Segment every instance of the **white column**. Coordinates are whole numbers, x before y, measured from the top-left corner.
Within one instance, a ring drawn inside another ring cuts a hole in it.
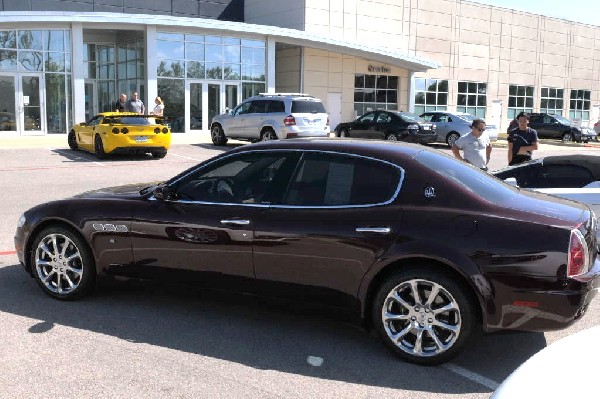
[[[276,43],[274,39],[270,37],[267,37],[267,93],[275,93],[276,85],[276,72],[275,68],[276,52]]]
[[[145,85],[146,83],[146,93],[148,98],[144,100],[146,105],[146,113],[149,113],[155,107],[154,100],[158,94],[157,85],[157,63],[156,59],[157,49],[156,41],[157,35],[157,30],[155,25],[146,25],[146,54],[145,58],[146,64],[146,68],[145,72],[146,78]]]
[[[408,82],[408,91],[407,89],[408,97],[408,103],[409,107],[408,112],[414,112],[415,100],[415,76],[414,78],[415,72],[413,71],[409,71]]]
[[[83,58],[83,48],[84,44],[83,39],[83,28],[81,23],[74,23],[71,25],[72,45],[71,52],[72,56],[71,69],[73,89],[72,97],[73,109],[73,122],[76,124],[85,121],[85,99],[84,68],[87,66],[82,62]]]

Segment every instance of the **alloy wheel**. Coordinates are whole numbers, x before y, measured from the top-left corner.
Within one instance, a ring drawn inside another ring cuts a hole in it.
[[[386,140],[391,141],[398,141],[398,139],[396,135],[392,133],[386,136]]]
[[[438,356],[452,347],[459,337],[461,330],[461,312],[457,301],[445,288],[437,283],[423,279],[413,279],[401,283],[390,291],[384,301],[381,317],[385,333],[394,345],[399,349],[409,355],[419,357],[431,357]]]
[[[264,131],[261,137],[261,141],[267,141],[276,140],[277,138],[276,133],[271,130],[267,130],[265,131]]]
[[[82,280],[84,270],[83,265],[82,255],[79,249],[73,241],[65,235],[56,233],[47,235],[41,239],[35,251],[35,270],[40,281],[47,289],[53,293],[61,295],[66,295],[72,292],[78,288]]]

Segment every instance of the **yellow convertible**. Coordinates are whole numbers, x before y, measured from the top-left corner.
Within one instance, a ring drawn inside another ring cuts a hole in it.
[[[68,135],[68,145],[73,150],[80,149],[94,153],[100,160],[111,154],[140,154],[151,153],[154,158],[164,158],[170,146],[171,136],[169,127],[162,124],[163,119],[159,117],[126,112],[105,112],[97,115],[88,121],[75,125]]]

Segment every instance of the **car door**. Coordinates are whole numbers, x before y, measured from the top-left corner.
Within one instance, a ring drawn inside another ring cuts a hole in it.
[[[536,130],[539,138],[552,138],[552,132],[548,129],[548,125],[544,123],[544,119],[543,115],[539,114],[532,114],[529,121],[528,126],[531,128]]]
[[[392,121],[393,119],[391,113],[381,111],[376,118],[375,128],[372,132],[372,138],[384,140],[386,138],[386,134],[389,133],[395,134],[398,130],[398,126],[393,126]],[[398,125],[398,123],[395,124]]]
[[[307,301],[327,302],[332,305],[353,306],[360,282],[366,272],[376,259],[382,256],[394,241],[400,225],[401,211],[399,207],[390,203],[397,193],[403,172],[400,168],[384,162],[350,155],[309,152],[305,152],[286,193],[281,202],[274,204],[265,212],[255,226],[254,247],[254,258],[256,275],[264,291]]]
[[[132,226],[132,240],[134,261],[133,270],[140,275],[190,281],[222,281],[221,277],[231,277],[243,282],[254,277],[252,250],[254,226],[270,202],[270,197],[280,185],[275,183],[280,168],[285,166],[290,174],[297,162],[299,155],[292,153],[276,152],[272,154],[260,152],[250,152],[223,157],[205,166],[192,170],[164,186],[157,198],[151,197],[139,208],[135,210]]]
[[[436,140],[442,142],[446,142],[446,138],[448,134],[449,134],[451,130],[448,121],[448,116],[445,114],[435,113],[431,120],[435,124],[437,136]]]
[[[82,148],[89,151],[93,151],[93,143],[94,135],[96,127],[100,124],[104,117],[99,114],[86,123],[79,126],[76,130],[77,137],[78,141],[78,145]]]
[[[543,117],[544,135],[550,138],[561,139],[564,132],[568,130],[565,126],[561,124],[558,120],[553,117],[549,115],[544,115]]]
[[[248,131],[244,128],[248,125],[246,121],[249,115],[250,102],[244,102],[235,108],[232,113],[231,117],[225,118],[223,120],[224,125],[223,128],[227,136],[234,137],[247,137]]]
[[[354,123],[351,130],[350,135],[351,137],[366,138],[370,138],[373,136],[373,132],[375,128],[375,120],[377,113],[374,111],[365,114],[357,119]]]

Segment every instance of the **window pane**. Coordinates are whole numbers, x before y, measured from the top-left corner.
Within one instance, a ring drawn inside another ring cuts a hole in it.
[[[172,132],[184,132],[184,93],[185,81],[182,79],[157,79],[157,83],[158,95],[163,99],[165,107],[164,110],[164,115],[166,116],[171,127]]]
[[[357,75],[359,74],[355,75],[355,88],[363,88],[365,79],[364,80],[364,75]]]
[[[441,80],[443,81],[439,81],[438,90],[441,92],[448,92],[448,81],[446,80]]]
[[[425,85],[426,80],[421,78],[417,78],[419,79],[415,79],[415,90],[420,91],[425,91],[426,89],[426,83]]]
[[[487,105],[486,100],[486,96],[482,95],[478,96],[477,97],[477,105],[481,107],[481,106],[485,107]]]
[[[160,39],[166,40],[183,42],[184,40],[184,35],[182,34],[170,33],[158,32],[157,34],[157,38]]]
[[[204,61],[204,44],[200,43],[186,43],[185,46],[185,58],[189,60]]]
[[[437,97],[437,105],[447,105],[447,98],[448,94],[446,93],[439,93]]]
[[[200,43],[204,42],[204,37],[203,35],[187,34],[185,36],[185,41],[189,42],[193,42]]]
[[[184,66],[183,61],[169,60],[161,60],[157,68],[157,75],[165,77],[184,77]]]
[[[434,93],[426,93],[426,104],[431,105],[435,105],[436,103],[436,94]]]
[[[254,40],[242,39],[241,42],[242,46],[253,47],[265,47],[265,43],[264,41]]]
[[[425,93],[421,92],[415,94],[415,103],[418,104],[425,104]]]
[[[467,87],[468,82],[458,82],[458,93],[466,93]]]
[[[529,97],[526,97],[525,106],[528,108],[532,108],[533,106],[533,98]]]
[[[388,103],[392,103],[394,106],[395,104],[397,109],[397,91],[395,90],[388,90],[387,93],[387,99]]]
[[[525,96],[525,87],[523,86],[518,86],[517,89],[517,95],[520,96]]]
[[[527,86],[526,89],[526,95],[529,96],[533,96],[534,94],[534,92],[533,87],[529,86]]]
[[[240,64],[224,64],[223,73],[223,78],[229,80],[239,80],[241,76],[241,68]]]
[[[158,40],[157,43],[157,57],[162,58],[180,59],[184,59],[184,43],[180,42],[171,42]]]
[[[230,63],[240,63],[241,61],[240,48],[241,50],[240,46],[235,46],[229,45],[231,46],[225,46],[223,47],[224,57],[224,61]]]
[[[509,95],[516,95],[517,93],[517,86],[513,85],[510,85],[509,88]]]
[[[19,51],[18,53],[19,65],[19,69],[23,69],[27,71],[43,71],[43,53],[35,51]]]
[[[365,87],[368,88],[375,88],[375,75],[365,75]]]
[[[541,91],[541,97],[548,97],[549,89],[547,88],[542,88]]]
[[[13,71],[17,69],[17,50],[0,50],[0,70],[7,71]]]
[[[65,57],[64,53],[60,52],[51,52],[49,53],[45,53],[45,70],[49,72],[64,72],[65,68]]]
[[[376,79],[376,87],[379,88],[383,89],[387,88],[387,76],[377,76]]]
[[[465,106],[467,103],[467,96],[464,94],[458,94],[457,99],[457,105]]]
[[[48,51],[64,51],[64,31],[60,30],[48,30],[44,32],[44,49]]]
[[[206,66],[206,78],[211,79],[222,79],[222,67],[220,63],[208,63],[207,61]]]
[[[259,48],[242,48],[242,63],[249,64],[266,64],[265,58],[266,56],[265,49]]]
[[[398,77],[396,76],[388,76],[388,88],[391,89],[398,89]]]
[[[188,61],[187,64],[187,77],[190,78],[203,79],[205,76],[204,65],[205,64],[200,62],[194,61]]]
[[[42,50],[42,31],[27,30],[18,31],[18,49]]]
[[[477,84],[475,83],[470,82],[469,84],[468,82],[468,93],[476,93],[477,91]]]
[[[6,30],[8,31],[0,31],[0,48],[9,49],[15,49],[16,47],[16,35],[15,31],[11,30]]]

